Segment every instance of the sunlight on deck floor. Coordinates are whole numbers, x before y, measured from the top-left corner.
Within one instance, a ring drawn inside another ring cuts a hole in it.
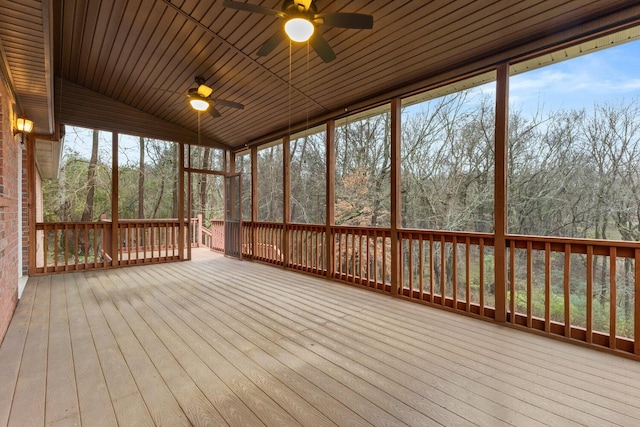
[[[273,267],[194,251],[194,261],[30,278],[0,352],[0,425],[162,425],[269,426],[448,425],[594,425],[640,426],[640,363],[364,290]]]

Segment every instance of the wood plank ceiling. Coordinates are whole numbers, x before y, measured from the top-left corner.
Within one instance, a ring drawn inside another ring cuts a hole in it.
[[[79,87],[149,115],[129,115],[132,126],[143,129],[151,116],[192,132],[197,130],[197,114],[187,106],[185,94],[194,84],[194,76],[202,76],[214,90],[214,96],[245,104],[244,111],[220,106],[221,117],[202,116],[201,133],[205,144],[218,142],[234,149],[284,134],[290,127],[344,112],[375,99],[380,100],[424,85],[435,77],[472,63],[477,68],[575,37],[588,35],[606,27],[639,21],[640,15],[639,2],[626,0],[522,0],[518,2],[494,0],[436,0],[426,1],[390,0],[316,1],[319,12],[356,12],[374,15],[374,30],[339,29],[322,26],[318,29],[335,51],[338,59],[326,64],[312,52],[308,55],[306,45],[294,45],[290,54],[289,45],[284,43],[267,57],[259,57],[254,54],[264,41],[277,31],[282,21],[272,17],[224,8],[221,1],[175,0],[142,0],[135,2],[123,0],[65,0],[53,2],[54,17],[55,75],[62,80],[60,87]],[[91,109],[91,105],[79,105],[60,120],[82,124],[82,112]],[[255,4],[279,10],[282,0],[249,0]],[[98,101],[94,107],[96,120],[108,121],[112,110],[101,111]],[[63,101],[73,103],[73,88]]]

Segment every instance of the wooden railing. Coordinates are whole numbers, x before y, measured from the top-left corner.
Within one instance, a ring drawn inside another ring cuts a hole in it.
[[[303,224],[289,224],[287,227],[288,246],[289,250],[286,258],[288,267],[299,270],[309,272],[320,275],[324,275],[326,271],[326,229],[324,226]]]
[[[495,243],[493,234],[424,230],[398,230],[397,272],[392,271],[392,235],[390,229],[338,226],[243,222],[242,227],[242,250],[245,257],[401,296],[427,304],[487,319],[496,318]],[[640,256],[640,244],[635,242],[506,235],[506,279],[507,323],[515,327],[529,329],[640,357]],[[111,243],[114,236],[111,222],[38,223],[35,228],[38,245],[36,273],[85,270],[123,265],[163,262],[180,259],[178,240],[179,220],[120,220],[116,233],[117,245]],[[200,245],[224,252],[224,221],[214,221],[208,230],[191,220],[191,234],[185,230],[185,245]]]
[[[111,223],[105,222],[66,222],[64,223],[36,223],[36,240],[37,244],[36,257],[36,273],[45,273],[75,270],[86,270],[113,266],[113,259],[104,252],[108,240],[110,243]]]
[[[122,265],[153,263],[171,261],[180,259],[179,246],[178,244],[180,221],[176,219],[165,219],[161,220],[120,220],[115,235],[111,221],[86,222],[36,223],[36,240],[37,244],[35,264],[35,274],[105,268]],[[189,234],[189,227],[185,224],[185,241],[183,246],[194,245],[193,234]],[[112,243],[115,237],[117,244]]]
[[[640,356],[640,250],[640,244],[633,242],[509,235],[507,239],[508,249],[508,288],[509,322],[514,325],[539,331]]]
[[[218,252],[224,253],[224,220],[211,220],[210,230],[202,226],[200,232],[201,234],[201,240],[199,240],[200,247],[206,247]]]
[[[495,314],[494,271],[486,267],[493,256],[494,237],[490,234],[419,230],[400,230],[399,235],[400,246],[399,294],[415,299],[485,317],[494,318]]]
[[[427,304],[487,319],[495,319],[495,243],[493,234],[424,230],[398,230],[398,269],[396,279],[392,275],[391,231],[387,229],[339,226],[332,226],[328,237],[326,226],[299,224],[251,223],[246,221],[243,225],[243,250],[245,256],[266,262],[291,268],[394,294],[394,285],[398,295]],[[640,357],[640,312],[640,267],[640,244],[631,242],[508,235],[506,240],[507,258],[506,284],[507,323],[515,327],[529,329]],[[327,244],[333,257],[330,264],[326,261]],[[256,246],[254,255],[253,238]]]
[[[179,259],[179,219],[169,220],[120,220],[118,226],[118,261],[119,265],[139,264],[149,262],[161,262]],[[192,243],[186,237],[184,247]],[[185,235],[191,237],[187,227]]]
[[[391,233],[389,229],[352,227],[344,226],[331,226],[331,239],[333,246],[334,266],[332,277],[339,280],[389,292],[391,284]]]
[[[255,237],[255,242],[251,239],[243,243],[243,253],[248,252],[254,259],[273,264],[280,265],[284,265],[284,257],[282,252],[283,248],[283,224],[262,222],[254,223],[243,223],[243,228],[250,228]],[[243,238],[247,236],[247,233],[243,233]]]

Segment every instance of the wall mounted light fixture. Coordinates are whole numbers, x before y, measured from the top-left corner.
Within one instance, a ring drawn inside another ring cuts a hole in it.
[[[25,142],[25,138],[26,134],[31,133],[33,129],[34,125],[33,121],[24,117],[20,117],[16,119],[16,125],[14,131],[14,135],[21,134],[21,139],[20,143],[22,144]]]

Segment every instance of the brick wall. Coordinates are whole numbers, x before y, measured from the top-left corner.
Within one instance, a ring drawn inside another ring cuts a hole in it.
[[[6,89],[0,80],[0,222],[0,343],[4,337],[17,303],[17,299],[19,268],[18,240],[20,235],[18,227],[18,211],[19,199],[22,195],[18,194],[19,164],[22,160],[21,150],[11,131],[11,112]]]

